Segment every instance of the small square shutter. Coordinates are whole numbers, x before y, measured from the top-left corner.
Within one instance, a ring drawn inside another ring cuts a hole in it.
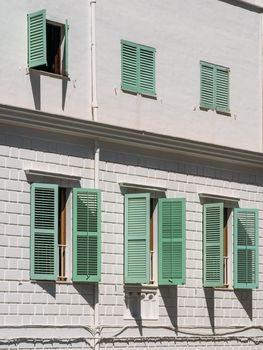
[[[149,233],[150,211],[150,194],[129,194],[125,196],[125,283],[149,283],[149,273],[150,265],[149,267],[150,257]]]
[[[68,20],[66,18],[65,23],[65,27],[64,25],[65,31],[65,36],[64,53],[64,71],[66,76],[68,76],[68,32],[69,28],[68,24]]]
[[[99,282],[101,277],[101,195],[100,191],[93,189],[74,188],[73,191],[73,281],[78,282]]]
[[[213,109],[215,108],[214,103],[214,84],[215,86],[214,79],[214,66],[215,65],[204,62],[200,62],[200,107],[207,109]]]
[[[58,185],[42,184],[37,184],[35,183],[31,185],[31,260],[31,279],[42,280],[56,280],[58,275],[58,241],[57,243],[58,235]]]
[[[217,203],[213,204],[204,204],[203,211],[203,281],[204,287],[216,287],[223,286],[223,210],[224,208],[223,203]]]
[[[125,41],[121,41],[121,81],[122,79],[121,85],[121,89],[133,92],[138,92],[139,87],[138,85],[139,63],[139,52],[137,44],[132,43]]]
[[[234,288],[258,288],[258,209],[243,209],[235,208],[234,211]]]
[[[47,60],[46,37],[46,10],[41,10],[27,15],[28,25],[28,67],[31,68],[47,64]]]
[[[158,250],[159,274],[158,272],[159,285],[170,285],[185,284],[185,262],[186,258],[185,249],[185,199],[169,199],[163,198],[158,200],[159,212],[158,210],[159,229],[159,241]]]
[[[155,88],[155,49],[143,46],[139,46],[139,92],[146,95],[154,96],[156,95]]]
[[[229,108],[229,69],[224,67],[219,66],[215,66],[215,75],[216,73],[215,79],[216,83],[215,84],[215,107],[217,111],[219,111],[227,113],[230,111]]]

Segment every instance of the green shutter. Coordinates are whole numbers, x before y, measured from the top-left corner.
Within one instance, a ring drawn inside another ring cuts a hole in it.
[[[243,209],[235,208],[234,211],[234,288],[258,288],[258,209]]]
[[[28,23],[28,67],[31,68],[47,64],[46,36],[46,10],[40,10],[42,11],[35,12],[27,15]]]
[[[149,283],[150,255],[149,237],[150,207],[150,194],[130,194],[125,196],[125,283]]]
[[[30,241],[31,248],[31,279],[42,280],[56,280],[58,275],[58,198],[58,185],[42,184],[31,184],[31,243]]]
[[[121,66],[122,68],[121,73],[122,79],[121,86],[123,90],[125,90],[133,92],[138,92],[139,87],[138,85],[139,63],[139,51],[137,45],[126,41],[121,41]]]
[[[200,62],[200,107],[207,109],[214,109],[214,66],[215,65],[204,62]]]
[[[101,268],[101,194],[99,190],[90,189],[74,188],[73,191],[73,282],[100,282]]]
[[[155,49],[143,46],[139,46],[139,92],[146,95],[154,96],[156,95],[155,88]]]
[[[159,235],[158,258],[158,262],[159,270],[158,274],[159,278],[159,285],[170,285],[185,284],[185,262],[186,258],[185,251],[185,199],[169,199],[163,198],[158,200],[159,212],[158,210],[159,227]]]
[[[219,111],[227,113],[229,112],[229,69],[224,67],[216,66],[215,71],[215,82],[216,80],[215,89],[215,107],[217,111]]]
[[[64,53],[64,67],[65,75],[68,76],[68,32],[69,28],[68,24],[68,20],[65,21],[65,27],[64,25],[65,31],[65,36]]]
[[[204,287],[216,287],[223,286],[223,210],[224,208],[223,203],[218,203],[214,204],[205,204],[203,210],[203,281]]]

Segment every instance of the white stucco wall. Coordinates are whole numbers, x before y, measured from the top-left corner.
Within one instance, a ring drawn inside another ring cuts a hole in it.
[[[65,114],[75,117],[79,117],[88,118],[90,111],[90,97],[89,36],[89,28],[90,24],[89,15],[89,2],[83,0],[79,0],[77,6],[75,0],[68,0],[66,3],[62,0],[50,1],[52,0],[41,0],[37,1],[29,0],[20,1],[10,0],[3,0],[1,3],[0,21],[1,41],[1,54],[0,58],[1,72],[0,99],[1,103],[34,109],[38,109],[52,113]],[[58,77],[53,77],[40,74],[36,72],[35,74],[27,74],[27,14],[37,11],[42,9],[46,9],[48,19],[63,23],[68,19],[69,27],[69,71],[70,81],[63,80]]]
[[[260,14],[222,1],[198,0],[166,0],[162,1],[152,0],[114,0],[116,1],[97,1],[97,57],[99,112],[99,121],[124,126],[208,142],[259,151],[261,146],[260,64]],[[157,100],[123,92],[120,88],[121,81],[120,42],[121,38],[156,48],[156,80]],[[199,110],[200,88],[200,60],[222,65],[230,68],[230,102],[231,116],[220,115],[213,111],[203,111]]]

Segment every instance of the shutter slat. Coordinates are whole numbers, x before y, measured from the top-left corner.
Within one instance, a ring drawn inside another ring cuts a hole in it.
[[[216,110],[224,112],[229,112],[229,73],[228,69],[223,68],[217,66],[215,72],[216,76],[215,81],[216,81],[215,92],[215,100]]]
[[[185,199],[169,199],[163,198],[158,200],[159,212],[159,245],[158,249],[159,281],[159,285],[170,285],[185,284]]]
[[[149,217],[150,205],[149,207],[150,199],[149,194],[136,194],[132,195],[125,195],[125,283],[149,283],[149,253],[150,249],[149,244]]]
[[[214,87],[214,69],[213,65],[207,64],[203,62],[200,62],[200,107],[207,109],[214,109],[214,95],[213,91]]]
[[[32,184],[31,187],[31,279],[42,280],[56,280],[58,273],[58,245],[57,241],[58,237],[58,185],[36,184]]]
[[[151,49],[140,48],[139,51],[139,60],[140,64],[139,73],[139,88],[141,93],[149,95],[155,95],[155,50]]]
[[[68,41],[68,32],[69,28],[68,21],[66,18],[64,27],[65,29],[65,37],[64,54],[64,71],[66,76],[68,76],[68,44],[69,46]]]
[[[101,225],[101,198],[100,191],[91,189],[74,188],[73,193],[73,281],[80,282],[96,282],[100,281],[100,273],[101,249],[100,247],[101,233],[100,229]]]
[[[28,21],[28,64],[29,68],[37,67],[38,66],[47,64],[46,35],[46,10],[42,10],[37,12],[29,14],[27,15]]]
[[[223,203],[216,203],[214,204],[204,204],[203,211],[203,278],[203,283],[205,287],[218,287],[223,286]]]
[[[127,43],[123,41],[121,43],[121,47],[122,53],[121,51],[122,67],[122,81],[121,85],[123,90],[126,90],[134,92],[138,92],[138,76],[137,78],[138,72],[138,63],[139,65],[138,59],[137,44]]]
[[[258,288],[258,209],[244,209],[236,208],[234,211],[234,288]]]

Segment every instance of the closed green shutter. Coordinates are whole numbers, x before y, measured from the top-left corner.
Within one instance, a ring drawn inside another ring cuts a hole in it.
[[[234,211],[234,288],[258,288],[258,209],[243,209],[235,208]]]
[[[31,184],[31,243],[30,241],[31,248],[31,279],[40,280],[56,280],[58,275],[58,198],[58,185],[42,184]]]
[[[215,65],[204,62],[200,62],[200,107],[207,109],[214,109],[215,107],[214,94],[214,66]]]
[[[121,65],[122,69],[121,73],[122,77],[122,81],[121,86],[123,90],[125,90],[133,92],[138,92],[139,87],[138,85],[139,63],[139,51],[137,45],[126,41],[121,41]]]
[[[64,67],[65,75],[68,76],[68,32],[69,28],[68,24],[68,20],[65,21],[65,27],[64,25],[65,31],[65,37],[64,54]]]
[[[158,210],[159,229],[159,244],[158,248],[159,276],[159,285],[170,285],[185,284],[185,262],[186,258],[185,253],[185,199],[169,199],[163,198],[158,200],[159,212]]]
[[[155,96],[155,49],[150,48],[148,47],[140,46],[139,49],[139,92],[146,95]]]
[[[73,282],[99,282],[101,275],[101,195],[100,191],[93,189],[74,188],[73,191]]]
[[[229,69],[224,67],[216,66],[215,71],[216,76],[215,77],[215,82],[216,80],[215,87],[215,107],[217,111],[219,111],[227,113],[229,112]]]
[[[46,36],[46,10],[40,10],[42,11],[35,12],[27,15],[28,21],[28,67],[31,68],[47,64]]]
[[[150,209],[150,194],[129,194],[125,196],[125,283],[149,283],[149,267],[150,260],[149,231]]]
[[[203,210],[203,281],[204,287],[216,287],[223,286],[223,210],[224,208],[223,203],[218,203],[214,204],[205,204]]]

